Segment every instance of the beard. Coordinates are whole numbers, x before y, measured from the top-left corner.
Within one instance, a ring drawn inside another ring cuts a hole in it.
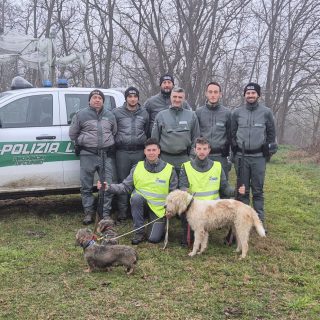
[[[161,92],[164,96],[169,97],[171,95],[171,91],[173,90],[169,89],[161,89]]]

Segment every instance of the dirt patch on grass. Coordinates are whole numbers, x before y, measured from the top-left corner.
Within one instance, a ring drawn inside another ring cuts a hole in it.
[[[296,150],[288,151],[286,159],[289,163],[293,163],[310,164],[320,164],[320,151],[318,152],[310,152],[305,150],[299,149],[300,150]]]
[[[56,196],[34,197],[30,197],[12,200],[0,200],[0,210],[2,214],[8,214],[13,213],[19,211],[28,212],[40,215],[44,215],[49,212],[52,213],[57,213],[82,210],[81,200],[80,196],[71,195],[73,196]]]
[[[256,235],[255,234],[253,238],[252,236],[252,242],[254,243],[254,247],[260,252],[262,252],[267,255],[269,255],[273,257],[277,257],[281,258],[284,255],[288,248],[287,249],[288,246],[286,242],[278,238],[273,237],[272,235],[268,235],[267,237],[262,239],[260,238]]]

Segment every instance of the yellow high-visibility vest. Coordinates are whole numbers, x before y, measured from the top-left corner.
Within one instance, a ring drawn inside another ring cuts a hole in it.
[[[173,166],[167,163],[163,170],[158,173],[152,173],[146,170],[144,166],[144,161],[139,161],[134,171],[133,176],[133,180],[135,189],[133,193],[137,193],[143,196],[146,200],[150,209],[160,218],[165,215],[165,207],[164,209],[165,200],[169,192],[170,178],[172,174]]]
[[[193,194],[196,199],[203,200],[212,200],[219,199],[220,180],[222,167],[220,162],[214,161],[213,165],[209,171],[205,172],[199,172],[193,168],[190,161],[183,163],[184,168],[189,182],[189,192]]]

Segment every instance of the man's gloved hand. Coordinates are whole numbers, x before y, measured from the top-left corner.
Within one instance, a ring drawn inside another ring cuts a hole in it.
[[[222,157],[228,157],[230,154],[230,150],[229,145],[228,145],[221,147],[221,153]]]
[[[262,151],[263,155],[266,159],[267,162],[269,162],[271,157],[277,152],[278,148],[278,147],[277,143],[265,143],[262,147]]]
[[[278,146],[277,143],[273,142],[274,143],[269,143],[268,148],[269,148],[269,152],[270,156],[274,155],[278,150]]]
[[[81,147],[80,146],[75,144],[74,147],[74,151],[76,156],[79,156],[80,155]]]

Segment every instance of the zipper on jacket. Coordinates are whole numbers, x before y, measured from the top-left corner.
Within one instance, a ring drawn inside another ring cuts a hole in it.
[[[249,151],[251,149],[250,145],[251,147],[251,136],[252,122],[251,124],[252,116],[252,110],[248,111],[250,112],[249,115],[249,134],[248,138],[249,142],[248,143],[249,145],[248,146]]]
[[[98,148],[101,148],[102,147],[103,139],[103,132],[101,122],[102,116],[102,112],[99,114],[97,114],[97,140],[98,138],[97,144]]]

